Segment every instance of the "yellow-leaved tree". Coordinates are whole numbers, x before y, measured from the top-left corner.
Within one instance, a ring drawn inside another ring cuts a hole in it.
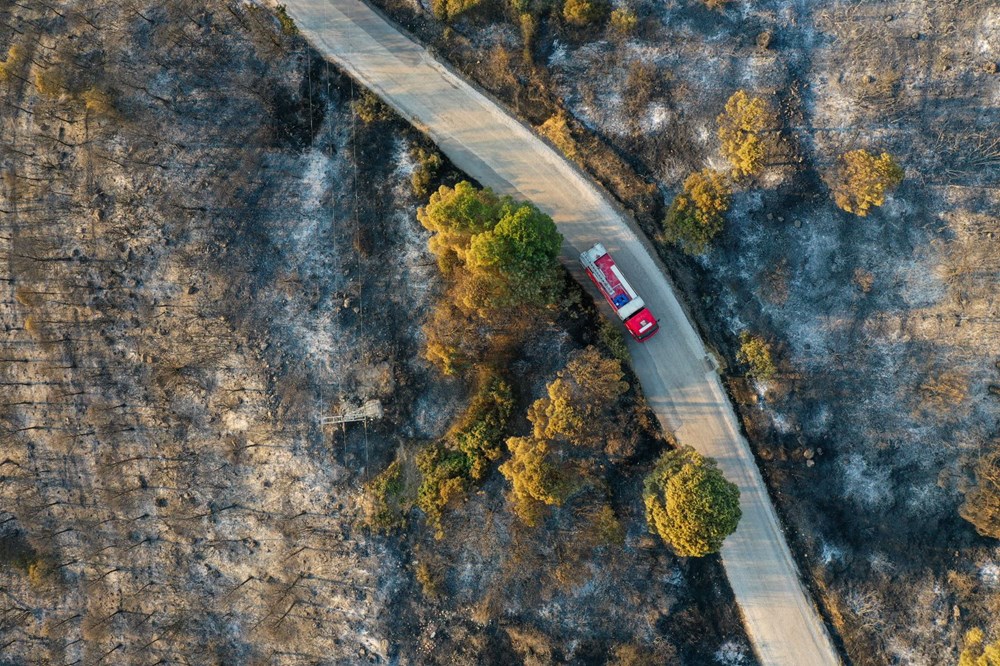
[[[664,224],[664,234],[666,239],[679,245],[681,249],[690,254],[700,254],[706,251],[711,241],[723,227],[723,213],[728,209],[731,199],[731,188],[725,175],[717,171],[707,168],[691,174],[685,181],[682,192],[676,196],[667,214]]]
[[[963,643],[963,648],[959,657],[958,666],[1000,666],[1000,642],[986,643],[985,633],[980,628],[973,628],[966,632]]]
[[[885,194],[898,186],[904,178],[904,171],[888,153],[883,152],[877,157],[862,149],[847,152],[841,156],[839,163],[829,180],[835,202],[841,209],[859,216],[866,216],[871,208],[881,206],[884,202]]]
[[[763,98],[749,96],[744,90],[738,90],[727,101],[724,112],[717,117],[718,133],[723,153],[732,166],[734,176],[738,177],[755,175],[761,172],[765,165],[766,151],[762,133],[775,123],[774,113]]]

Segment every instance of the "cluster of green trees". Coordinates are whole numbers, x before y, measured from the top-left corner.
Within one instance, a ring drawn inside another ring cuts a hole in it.
[[[707,250],[711,242],[724,226],[724,215],[729,207],[734,183],[762,174],[771,157],[767,135],[779,126],[777,114],[764,98],[748,95],[744,90],[737,90],[727,101],[723,112],[716,118],[721,151],[731,166],[728,173],[705,169],[691,174],[669,208],[664,223],[664,238],[690,254],[701,254]],[[825,177],[837,207],[863,217],[873,208],[883,204],[885,195],[902,183],[904,172],[887,152],[876,157],[864,150],[853,150],[841,155],[835,167]]]
[[[369,518],[375,529],[390,530],[402,526],[411,507],[418,506],[438,538],[442,537],[444,514],[486,478],[491,466],[509,453],[498,469],[508,482],[507,500],[513,512],[528,526],[538,525],[551,509],[573,501],[573,515],[585,521],[588,545],[622,542],[624,530],[609,502],[605,472],[612,464],[628,386],[622,363],[628,356],[619,331],[603,327],[599,334],[613,358],[591,346],[571,354],[565,367],[547,384],[545,395],[531,403],[527,413],[531,434],[510,437],[510,424],[515,403],[514,390],[499,368],[507,352],[524,343],[525,323],[548,317],[555,310],[563,291],[563,276],[557,260],[562,239],[551,219],[534,207],[460,181],[455,187],[441,186],[418,212],[419,221],[432,233],[428,244],[446,281],[446,292],[427,320],[425,355],[444,373],[476,376],[474,394],[465,412],[442,439],[423,447],[409,463],[399,458],[369,484]],[[700,555],[715,551],[739,519],[738,492],[722,478],[712,463],[687,450],[665,455],[645,484],[651,526],[681,555]],[[428,155],[419,155],[420,163],[429,163]],[[418,183],[425,188],[432,174]],[[437,172],[441,161],[428,166]]]
[[[621,363],[617,360],[605,357],[593,346],[571,355],[567,364],[547,386],[546,395],[532,403],[527,415],[532,427],[532,435],[525,437],[514,437],[506,440],[511,457],[499,469],[511,484],[508,500],[516,514],[528,525],[537,525],[547,506],[560,506],[574,493],[588,486],[593,462],[607,441],[607,434],[616,427],[612,419],[621,398],[628,389]]]
[[[520,338],[518,329],[540,311],[555,306],[562,292],[563,276],[557,260],[562,239],[550,217],[528,203],[519,203],[463,181],[452,188],[443,186],[431,196],[428,205],[418,210],[418,220],[433,233],[429,246],[448,282],[448,293],[432,314],[425,328],[427,340],[426,356],[448,375],[504,353],[501,347],[516,343]]]
[[[422,478],[417,493],[417,506],[422,510],[439,537],[443,536],[442,519],[447,507],[463,497],[475,485],[484,479],[491,464],[500,458],[502,445],[514,404],[514,397],[510,385],[495,373],[485,372],[480,379],[478,388],[464,415],[445,439],[426,448],[417,456],[417,466]]]
[[[535,401],[528,412],[533,434],[506,440],[511,456],[499,469],[510,484],[507,500],[518,517],[528,525],[537,525],[550,507],[562,505],[575,495],[602,487],[603,480],[597,470],[607,467],[602,451],[610,432],[622,426],[615,421],[620,399],[628,389],[620,363],[604,356],[592,346],[572,355],[566,366],[547,387],[547,395]],[[741,516],[738,488],[724,478],[713,460],[705,458],[689,447],[665,452],[644,482],[643,496],[650,528],[681,556],[702,556],[719,551],[725,538],[735,530]],[[621,526],[608,505],[603,504],[593,514],[603,530],[611,533]]]
[[[391,466],[369,486],[370,503],[369,518],[375,527],[388,530],[400,525],[412,504],[419,507],[439,538],[444,535],[442,522],[445,512],[485,478],[491,465],[500,458],[515,400],[513,389],[499,368],[508,353],[522,344],[527,325],[555,308],[565,286],[558,260],[562,239],[550,217],[529,204],[515,201],[463,181],[453,187],[441,186],[418,211],[418,219],[432,234],[428,244],[447,283],[445,294],[430,315],[424,329],[426,338],[425,356],[445,374],[463,374],[477,378],[471,403],[444,438],[425,447],[414,457],[418,481],[412,493],[405,488],[402,468]],[[417,153],[418,167],[413,179],[415,194],[428,189],[444,164],[440,157],[425,151]]]

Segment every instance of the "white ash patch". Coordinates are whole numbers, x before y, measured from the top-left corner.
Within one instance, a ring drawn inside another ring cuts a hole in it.
[[[847,499],[853,499],[866,507],[872,508],[883,506],[892,499],[889,489],[893,487],[890,478],[889,470],[884,467],[871,465],[862,453],[856,452],[850,454],[841,464],[843,482],[844,486],[843,495]]]
[[[642,131],[646,133],[654,133],[669,125],[675,114],[667,105],[659,102],[654,102],[649,107],[639,124]]]
[[[990,561],[980,567],[978,575],[983,584],[991,588],[1000,587],[1000,567],[994,561]]]
[[[746,646],[741,643],[730,639],[721,644],[713,655],[716,662],[725,666],[742,666],[751,663]]]
[[[823,541],[820,548],[819,559],[821,563],[828,566],[834,563],[843,563],[845,553],[842,548],[829,543],[825,541]]]
[[[549,57],[548,62],[549,67],[554,69],[568,65],[568,57],[567,46],[557,39],[553,41],[552,50]]]
[[[794,427],[789,421],[788,417],[772,409],[773,410],[767,410],[776,431],[782,434],[788,434],[794,431]]]
[[[897,568],[895,564],[890,560],[886,554],[880,551],[875,551],[868,557],[869,565],[873,571],[881,575],[887,576],[892,574]]]

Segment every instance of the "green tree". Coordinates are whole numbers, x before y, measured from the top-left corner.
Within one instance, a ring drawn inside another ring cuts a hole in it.
[[[703,457],[690,447],[683,447],[663,454],[650,474],[645,478],[643,496],[649,525],[678,555],[699,557],[719,551],[725,538],[735,530],[742,515],[739,503],[739,488],[725,478],[712,459]]]
[[[431,196],[428,205],[418,211],[418,220],[433,233],[429,245],[445,275],[453,275],[461,268],[466,274],[456,281],[457,302],[466,309],[488,316],[510,308],[541,307],[554,303],[561,292],[562,278],[557,260],[562,240],[551,218],[528,203],[516,203],[509,197],[499,197],[488,189],[479,190],[466,181],[451,188],[443,186]]]
[[[529,204],[523,204],[506,212],[493,228],[473,236],[467,255],[467,267],[472,278],[465,300],[467,308],[483,310],[498,310],[522,306],[540,307],[554,303],[562,289],[562,277],[557,259],[563,240],[551,218]]]
[[[499,470],[512,486],[507,496],[514,511],[523,522],[531,527],[537,525],[547,505],[560,506],[570,493],[571,485],[567,477],[552,459],[550,444],[546,441],[528,437],[514,437],[507,440],[507,446],[511,454],[510,458],[500,466]]]
[[[450,438],[458,449],[469,459],[469,475],[473,481],[479,481],[484,478],[490,463],[500,458],[503,437],[513,410],[514,402],[513,392],[509,384],[498,376],[487,374],[485,379],[480,379],[480,386],[459,425],[452,432]]]
[[[513,205],[511,201],[500,198],[489,189],[478,189],[466,181],[462,181],[453,188],[444,185],[431,195],[428,205],[418,209],[417,216],[422,225],[433,233],[429,242],[429,248],[436,257],[442,272],[448,275],[457,267],[465,264],[467,251],[474,236],[494,227]]]
[[[723,153],[733,167],[733,172],[736,177],[755,175],[762,171],[765,163],[765,144],[760,134],[774,123],[773,113],[762,98],[748,96],[744,90],[738,90],[727,101],[724,112],[717,117],[718,133]]]
[[[967,493],[958,511],[963,518],[973,524],[980,535],[1000,539],[1000,447],[995,447],[978,461],[975,472],[976,486]]]
[[[612,427],[611,416],[621,396],[628,390],[621,364],[618,360],[606,358],[595,347],[588,347],[571,356],[565,368],[558,373],[556,379],[548,384],[547,396],[539,399],[531,406],[528,416],[534,427],[534,437],[540,439],[564,439],[572,444],[594,446],[603,445],[607,429]]]
[[[741,344],[737,354],[737,360],[748,366],[750,375],[761,381],[767,381],[774,375],[777,369],[772,357],[770,345],[762,337],[753,335],[747,331],[741,331],[739,340]]]
[[[580,27],[597,23],[604,20],[610,9],[608,4],[603,0],[565,0],[563,8],[563,16],[566,21],[571,24]]]
[[[966,632],[963,643],[963,647],[959,656],[958,666],[1000,666],[1000,642],[985,643],[985,633],[980,628],[973,628]]]
[[[682,192],[677,195],[668,211],[664,224],[664,234],[666,239],[677,244],[688,254],[700,254],[706,251],[711,241],[721,230],[724,224],[723,213],[728,209],[731,198],[731,190],[725,175],[708,168],[690,175],[685,181]]]
[[[899,186],[904,177],[904,171],[889,154],[884,152],[877,157],[864,150],[855,150],[843,154],[829,182],[836,205],[847,212],[863,217],[867,215],[871,208],[881,206],[884,202],[885,194]]]
[[[421,474],[421,482],[417,492],[417,505],[424,513],[428,523],[435,528],[435,536],[439,539],[444,536],[442,521],[445,509],[464,496],[470,481],[470,461],[463,452],[450,449],[439,442],[429,446],[418,454],[416,459],[417,467]]]

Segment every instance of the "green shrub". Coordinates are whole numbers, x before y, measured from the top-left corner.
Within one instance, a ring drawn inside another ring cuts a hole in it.
[[[428,524],[435,528],[435,537],[441,539],[444,535],[442,520],[445,509],[457,499],[463,497],[470,483],[470,460],[464,453],[447,448],[443,443],[439,442],[431,445],[417,455],[417,467],[421,474],[421,481],[417,494],[417,506],[425,513]]]
[[[993,642],[987,643],[985,634],[980,628],[973,628],[965,633],[962,649],[959,656],[958,666],[1000,666],[1000,642]]]
[[[403,488],[403,470],[401,461],[397,460],[392,463],[382,472],[369,482],[366,489],[369,502],[368,523],[375,531],[386,533],[401,527],[405,524],[405,514],[408,507],[402,502]]]
[[[503,439],[514,404],[513,394],[509,384],[496,375],[486,373],[479,381],[478,389],[464,415],[445,440],[429,446],[417,456],[417,467],[421,474],[421,482],[417,492],[417,504],[426,515],[428,523],[434,527],[438,538],[443,536],[442,520],[445,510],[455,501],[463,497],[472,486],[485,478],[489,465],[500,457]]]
[[[432,0],[432,11],[434,15],[439,21],[446,22],[450,22],[465,12],[473,8],[479,4],[479,0]]]
[[[610,7],[604,0],[565,0],[563,8],[563,16],[566,21],[572,25],[580,27],[596,24],[604,20],[608,15]]]
[[[736,485],[728,481],[718,469],[714,460],[703,457],[690,447],[684,447],[663,454],[650,474],[645,478],[643,496],[648,524],[678,555],[686,557],[699,557],[719,551],[725,538],[735,530],[742,515],[739,503],[739,490]]]
[[[634,33],[638,25],[638,18],[632,10],[625,8],[613,10],[610,15],[610,25],[613,30],[620,35],[627,36]]]
[[[470,404],[459,427],[455,429],[451,438],[458,450],[464,453],[469,461],[469,473],[472,481],[479,481],[484,478],[490,463],[499,459],[504,435],[512,413],[514,404],[513,392],[507,382],[497,376],[489,376],[480,382],[480,387]]]
[[[353,109],[358,118],[366,124],[370,124],[387,121],[391,119],[393,115],[392,111],[373,93],[367,90],[363,90],[359,98],[355,99],[353,103]]]
[[[538,132],[546,138],[570,160],[577,161],[579,157],[577,145],[571,131],[565,111],[560,109],[557,113],[548,119],[541,125],[537,127]]]
[[[285,5],[280,4],[275,7],[275,11],[284,34],[288,36],[294,36],[300,33],[293,19],[289,16]]]
[[[421,198],[429,195],[432,184],[438,177],[444,162],[439,153],[433,150],[429,151],[422,148],[416,148],[413,157],[417,161],[411,176],[411,185],[414,195]]]
[[[753,335],[744,330],[740,335],[740,347],[737,353],[737,360],[741,363],[747,365],[749,374],[759,380],[766,381],[773,377],[776,371],[776,367],[772,357],[771,347],[762,337]]]
[[[624,365],[631,363],[631,358],[628,349],[625,337],[621,330],[620,326],[605,317],[601,317],[598,332],[599,339],[609,351],[614,358]]]
[[[664,224],[664,238],[677,244],[688,254],[699,254],[704,253],[715,236],[722,230],[724,222],[723,213],[728,209],[731,198],[730,187],[724,175],[710,168],[692,174],[685,180],[682,192],[677,195],[669,209]]]

